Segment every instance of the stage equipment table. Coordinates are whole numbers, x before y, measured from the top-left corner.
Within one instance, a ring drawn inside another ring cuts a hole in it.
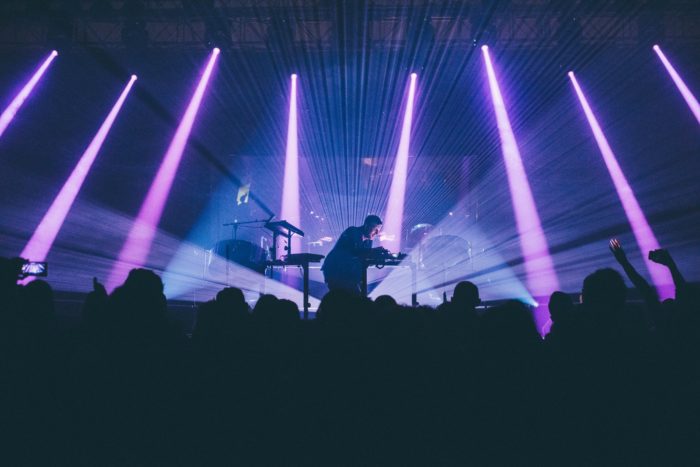
[[[272,272],[275,267],[302,266],[303,271],[303,316],[306,321],[308,319],[309,301],[309,265],[312,263],[320,263],[324,257],[323,255],[307,253],[303,253],[299,254],[292,254],[288,255],[282,260],[267,261],[265,266],[271,270],[270,277],[272,277]]]
[[[402,263],[403,259],[405,259],[407,255],[403,253],[400,253],[396,255],[386,255],[378,258],[376,257],[369,257],[362,260],[363,266],[362,271],[361,290],[362,296],[366,297],[368,292],[368,286],[367,271],[369,267],[374,266],[381,270],[384,267],[398,267],[402,266],[411,268],[411,296],[412,306],[417,306],[417,269],[415,263],[411,262],[407,263]]]

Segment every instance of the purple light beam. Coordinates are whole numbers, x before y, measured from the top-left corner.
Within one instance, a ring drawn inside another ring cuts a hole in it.
[[[56,56],[58,55],[57,51],[53,50],[34,74],[12,101],[0,116],[0,137],[2,136],[19,109],[27,98]]]
[[[651,229],[641,208],[620,166],[573,72],[569,72],[568,75],[574,87],[592,131],[627,217],[653,282],[662,299],[671,297],[673,292],[671,275],[666,268],[654,264],[647,257],[647,253],[652,250],[659,249],[659,244]]]
[[[536,300],[541,301],[543,297],[547,297],[554,291],[559,289],[559,283],[549,251],[548,245],[542,227],[520,154],[489,54],[488,48],[485,44],[482,48],[483,56],[487,71],[489,84],[501,142],[503,156],[509,184],[511,197],[524,263],[529,291]],[[536,316],[539,325],[546,321],[546,317]]]
[[[298,149],[297,118],[297,74],[292,74],[289,106],[288,127],[286,146],[286,150],[282,204],[281,213],[283,219],[300,228],[299,172]],[[292,238],[292,252],[300,253],[300,239],[297,235]]]
[[[117,262],[114,267],[107,282],[107,289],[112,290],[125,279],[130,269],[140,267],[145,263],[178,168],[196,116],[213,69],[220,52],[219,48],[214,48],[212,52],[194,93],[171,142],[126,240],[119,254]]]
[[[128,94],[137,78],[133,74],[116,102],[63,186],[20,255],[33,261],[44,261],[54,242],[56,237],[86,178]]]
[[[690,108],[699,124],[700,124],[700,105],[695,97],[665,55],[658,45],[654,45],[653,49],[660,59],[688,105]]]
[[[404,114],[402,128],[394,168],[388,203],[384,221],[384,231],[388,238],[381,242],[384,247],[396,251],[400,251],[406,184],[412,122],[417,73],[411,73],[409,91]]]

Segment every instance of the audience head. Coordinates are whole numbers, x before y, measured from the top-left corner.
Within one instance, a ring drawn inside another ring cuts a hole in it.
[[[478,287],[470,281],[461,281],[456,286],[453,292],[452,301],[456,305],[470,309],[473,309],[481,303]]]
[[[340,289],[336,289],[328,292],[323,298],[319,306],[317,313],[317,319],[323,322],[333,324],[337,324],[353,322],[356,323],[367,318],[366,313],[366,306],[365,299],[350,291]]]
[[[53,317],[54,313],[54,297],[52,288],[48,283],[42,280],[35,280],[25,286],[22,290],[23,310],[22,314],[26,315],[25,317],[32,321],[41,322],[45,322]]]
[[[246,314],[248,313],[248,305],[242,290],[235,287],[227,287],[216,294],[216,303],[227,310],[237,315]]]
[[[552,322],[555,322],[567,316],[573,311],[574,307],[573,301],[569,295],[563,292],[555,291],[550,297],[548,306]]]
[[[275,319],[275,315],[278,310],[279,300],[276,296],[269,294],[263,294],[258,299],[252,311],[252,316],[256,322],[270,322]]]
[[[582,301],[585,307],[592,309],[621,310],[625,304],[627,290],[622,276],[615,270],[608,268],[604,268],[596,271],[585,278],[583,284],[582,297]]]
[[[163,293],[163,284],[159,276],[150,270],[141,268],[132,269],[123,285],[114,290],[110,297],[111,306],[124,323],[121,324],[128,325],[128,320],[134,320],[142,325],[149,321],[160,322],[164,318],[167,307],[166,297]]]
[[[382,312],[387,312],[395,309],[398,305],[395,299],[389,295],[381,295],[374,300],[375,305],[378,310]]]
[[[278,301],[278,306],[280,313],[285,321],[299,321],[300,319],[299,310],[297,305],[293,301],[286,299],[282,299]]]
[[[130,271],[124,284],[125,287],[133,291],[142,292],[146,294],[150,294],[163,293],[163,284],[161,278],[151,270],[143,268],[135,268]]]

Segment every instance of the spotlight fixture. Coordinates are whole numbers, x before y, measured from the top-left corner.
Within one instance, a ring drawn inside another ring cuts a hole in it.
[[[54,59],[58,54],[57,50],[53,50],[19,92],[0,116],[0,137],[2,136],[19,109],[23,104]]]
[[[291,79],[287,133],[284,175],[281,212],[283,219],[296,226],[300,226],[299,169],[298,142],[297,97],[297,74],[292,74]],[[294,251],[300,251],[301,244],[298,235],[292,238],[292,245],[288,245]]]
[[[233,45],[233,41],[231,36],[231,32],[228,25],[223,21],[217,21],[211,20],[206,23],[206,33],[205,31],[206,45],[209,47],[219,51],[218,53],[222,50],[227,50],[231,49]]]
[[[146,262],[161,217],[185,149],[190,134],[214,66],[219,54],[213,51],[203,72],[178,127],[164,156],[160,166],[137,216],[132,226],[127,239],[120,252],[118,259],[111,272],[107,284],[108,289],[112,290],[122,282],[132,267],[140,267]]]
[[[695,97],[676,70],[662,51],[657,43],[653,48],[677,87],[699,124],[700,122],[700,105]]]
[[[36,261],[44,261],[56,238],[106,138],[128,94],[137,78],[133,74],[129,81],[104,121],[81,157],[78,163],[58,194],[20,255],[21,257],[30,258]]]
[[[661,248],[648,222],[626,177],[623,172],[611,147],[578,82],[574,73],[570,71],[569,76],[591,129],[614,185],[624,210],[653,282],[657,289],[662,299],[673,297],[673,281],[667,269],[655,265],[647,257],[647,252]]]
[[[396,156],[385,219],[384,229],[385,233],[385,242],[382,242],[385,247],[389,247],[393,250],[400,250],[400,241],[402,233],[402,228],[407,175],[414,102],[417,74],[413,72],[410,76],[410,84],[404,113],[399,145]],[[396,241],[390,244],[386,243],[390,235],[395,237]]]

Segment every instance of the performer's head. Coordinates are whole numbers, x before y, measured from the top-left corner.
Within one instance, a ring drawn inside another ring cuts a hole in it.
[[[379,216],[375,215],[368,215],[365,219],[363,225],[363,232],[364,236],[370,239],[374,239],[375,236],[378,235],[381,230],[382,225],[382,221]]]

